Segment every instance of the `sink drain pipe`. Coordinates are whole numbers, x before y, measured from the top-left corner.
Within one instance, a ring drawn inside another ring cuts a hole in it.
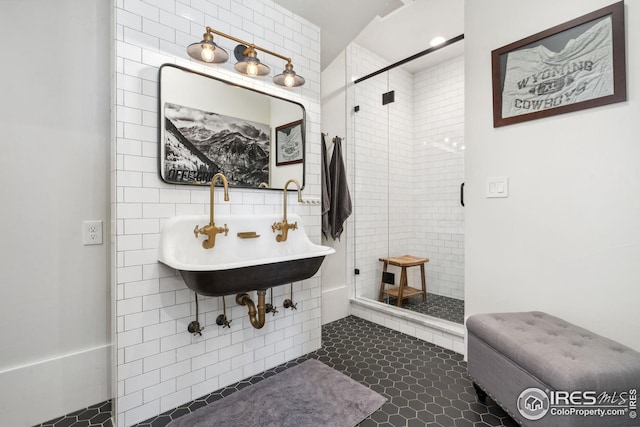
[[[244,293],[236,295],[236,303],[240,305],[248,307],[248,313],[251,325],[256,329],[260,329],[264,326],[266,317],[266,290],[257,290],[258,301],[257,309],[254,302],[248,294]]]

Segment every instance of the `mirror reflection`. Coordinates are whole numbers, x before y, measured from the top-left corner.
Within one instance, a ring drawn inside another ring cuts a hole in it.
[[[305,111],[301,104],[233,84],[171,64],[165,64],[160,69],[159,85],[160,175],[165,182],[175,184],[207,185],[216,173],[223,173],[232,187],[282,189],[286,181],[293,177],[304,185],[304,161]]]

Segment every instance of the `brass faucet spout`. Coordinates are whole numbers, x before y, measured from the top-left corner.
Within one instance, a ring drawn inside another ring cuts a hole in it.
[[[284,194],[283,211],[284,209],[283,216],[283,222],[287,222],[287,191],[289,184],[293,183],[295,184],[297,188],[298,198],[298,202],[301,203],[303,202],[301,192],[301,188],[300,184],[298,180],[292,178],[288,180],[285,184],[284,189]]]
[[[215,184],[219,177],[223,184],[224,196],[224,201],[229,201],[228,182],[225,176],[221,173],[216,173],[211,180],[210,185],[210,225],[214,226],[214,192]]]
[[[287,240],[288,232],[290,230],[296,230],[298,227],[297,222],[293,224],[288,224],[287,217],[287,189],[289,184],[293,183],[297,186],[298,198],[298,202],[301,203],[303,202],[301,192],[301,187],[299,182],[295,179],[289,179],[285,184],[284,188],[283,213],[283,218],[282,222],[276,222],[272,225],[272,229],[275,233],[277,229],[282,233],[276,236],[277,242],[283,242]]]
[[[224,190],[224,200],[229,201],[228,183],[226,178],[222,173],[218,173],[211,178],[210,189],[210,220],[209,224],[203,227],[195,226],[194,233],[197,239],[199,234],[203,234],[207,235],[207,239],[202,242],[202,246],[206,249],[214,248],[216,235],[222,233],[227,236],[229,230],[226,223],[223,227],[216,227],[214,220],[214,199],[215,201],[214,192],[215,184],[219,178],[222,181]]]

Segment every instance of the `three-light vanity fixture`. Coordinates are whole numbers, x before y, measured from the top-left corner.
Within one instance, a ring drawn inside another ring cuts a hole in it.
[[[269,67],[261,62],[257,57],[257,50],[261,51],[286,61],[285,70],[280,74],[276,75],[273,79],[275,84],[286,87],[296,87],[301,86],[305,83],[305,79],[297,74],[293,69],[291,58],[281,55],[277,53],[215,30],[207,26],[202,41],[192,44],[187,47],[187,52],[189,56],[199,61],[207,63],[223,63],[227,61],[229,57],[228,53],[213,41],[213,34],[227,38],[239,44],[235,49],[234,53],[238,61],[235,65],[236,71],[252,77],[262,77],[268,75],[270,71]]]

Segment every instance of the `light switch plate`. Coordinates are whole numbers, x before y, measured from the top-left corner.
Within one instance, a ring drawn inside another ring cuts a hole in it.
[[[501,198],[508,197],[508,177],[504,176],[499,177],[492,177],[487,179],[487,189],[486,198]]]

